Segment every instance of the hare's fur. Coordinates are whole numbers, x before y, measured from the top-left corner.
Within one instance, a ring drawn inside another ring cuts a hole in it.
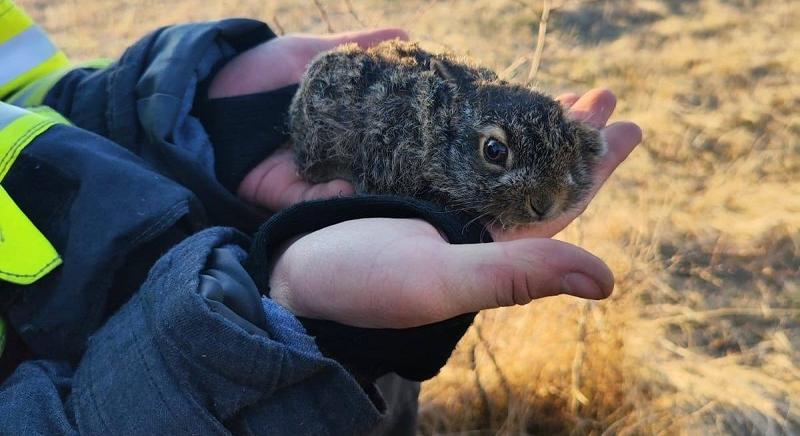
[[[408,195],[440,203],[450,208],[497,220],[507,226],[551,218],[580,202],[591,186],[593,166],[604,151],[604,145],[597,131],[579,122],[569,119],[556,101],[538,92],[499,80],[493,72],[452,56],[431,54],[408,42],[390,41],[365,50],[351,44],[323,54],[311,63],[291,106],[290,125],[297,163],[302,175],[313,183],[342,178],[352,181],[358,192]],[[509,162],[503,167],[494,166],[484,158],[483,145],[488,137],[504,141],[509,150]],[[537,204],[553,205],[544,215],[535,212]]]

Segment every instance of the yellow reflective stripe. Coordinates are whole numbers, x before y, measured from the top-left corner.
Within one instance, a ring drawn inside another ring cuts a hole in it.
[[[36,137],[56,123],[34,114],[0,103],[0,136],[0,182],[1,182],[21,151]],[[3,122],[3,114],[11,112],[12,118],[7,122]],[[21,116],[15,116],[20,112],[22,112]],[[5,124],[4,128],[1,124]]]
[[[69,67],[60,69],[36,80],[8,97],[7,101],[14,105],[24,107],[37,106],[42,104],[46,95],[55,84],[68,73],[74,69],[85,68],[106,68],[114,60],[102,58],[88,61],[69,66]]]
[[[0,0],[0,44],[12,38],[33,24],[32,20],[24,11],[9,0]]]
[[[27,110],[51,121],[61,124],[71,125],[72,123],[68,120],[60,113],[48,106],[35,106],[26,108]]]
[[[0,279],[23,285],[34,282],[61,264],[61,259],[55,249],[11,198],[2,186],[0,186]],[[39,135],[55,124],[55,122],[12,106],[0,103],[0,183],[10,169],[20,152]]]
[[[31,284],[48,273],[61,264],[61,259],[55,249],[13,201],[4,188],[0,185],[0,279],[13,283],[23,285]]]

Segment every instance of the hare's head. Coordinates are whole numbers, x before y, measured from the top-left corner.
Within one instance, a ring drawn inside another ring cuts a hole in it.
[[[455,206],[487,217],[506,227],[551,219],[579,204],[592,187],[594,165],[605,152],[605,144],[598,131],[581,122],[569,118],[559,103],[547,96],[523,87],[499,81],[484,82],[475,81],[462,84],[461,112],[451,127],[452,138],[442,156],[445,161],[443,165],[454,184],[440,188]],[[458,80],[458,76],[449,71],[439,72],[450,80]]]

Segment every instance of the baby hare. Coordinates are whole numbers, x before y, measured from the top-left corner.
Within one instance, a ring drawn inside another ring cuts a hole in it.
[[[605,144],[598,131],[584,123],[569,118],[558,102],[536,91],[501,80],[492,71],[451,56],[426,52],[413,43],[394,40],[363,50],[352,43],[319,55],[310,65],[290,108],[290,128],[300,174],[309,181],[320,182],[341,178],[351,181],[359,193],[398,194],[429,200],[510,227],[553,218],[580,202],[591,188],[593,168],[605,151]]]

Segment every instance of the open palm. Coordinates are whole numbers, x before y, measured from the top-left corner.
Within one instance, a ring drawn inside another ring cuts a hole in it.
[[[300,316],[331,320],[350,325],[372,328],[406,328],[437,322],[465,313],[503,306],[528,303],[535,299],[564,293],[584,298],[599,299],[607,297],[613,289],[613,275],[602,260],[575,246],[547,238],[533,238],[497,243],[452,245],[443,240],[438,231],[425,221],[413,219],[368,218],[343,222],[308,234],[295,241],[280,255],[270,277],[270,297]]]

